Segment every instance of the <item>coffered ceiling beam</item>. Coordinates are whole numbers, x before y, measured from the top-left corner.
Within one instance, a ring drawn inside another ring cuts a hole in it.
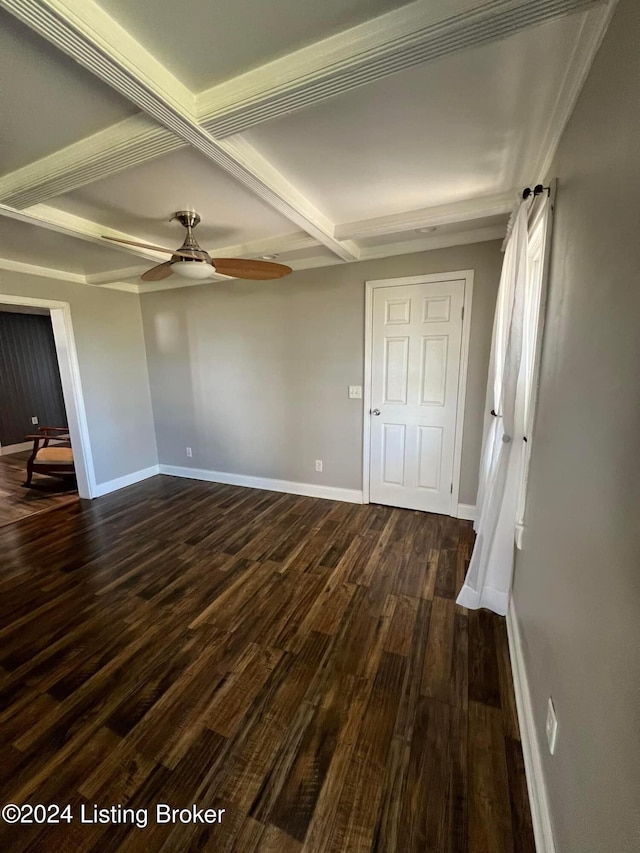
[[[337,239],[355,240],[402,233],[422,228],[435,227],[509,213],[515,204],[517,197],[517,189],[510,192],[481,197],[380,217],[340,224],[335,227],[335,235]]]
[[[419,0],[222,83],[194,97],[95,4],[46,0],[0,0],[0,4],[113,86],[112,43],[118,46],[117,60],[134,81],[153,81],[154,70],[162,84],[158,96],[178,102],[179,109],[205,127],[213,137],[221,138],[381,78],[396,71],[460,49],[504,37],[554,17],[600,4],[603,12],[587,16],[582,42],[558,101],[548,137],[555,144],[599,42],[614,4],[596,0],[548,0],[532,3],[527,0],[491,0],[479,7],[473,0]],[[0,178],[0,202],[22,209],[187,145],[186,139],[142,114],[126,120]],[[107,50],[106,69],[98,70],[99,57],[83,55],[82,33]],[[146,110],[144,92],[131,96],[125,78],[113,87]],[[121,44],[135,57],[135,62],[126,62]],[[284,192],[277,181],[270,189],[278,195]],[[307,204],[301,221],[314,214]],[[233,146],[227,146],[224,156],[233,158]],[[59,22],[49,33],[50,18]],[[544,154],[553,156],[554,144]],[[72,10],[82,8],[82,16]]]
[[[178,137],[192,146],[279,212],[326,246],[343,260],[353,260],[355,256],[350,248],[335,240],[331,223],[259,155],[253,156],[246,146],[237,152],[233,143],[215,140],[208,131],[199,125],[194,114],[193,96],[116,22],[91,0],[0,0],[1,5],[37,32],[105,82]],[[254,160],[259,168],[254,170]]]
[[[19,209],[29,207],[92,182],[186,146],[185,142],[144,114],[137,114],[12,172],[0,178],[0,202]]]
[[[490,0],[481,5],[474,0],[418,0],[217,85],[199,94],[195,100],[198,119],[215,137],[220,138],[241,132],[257,124],[271,120],[414,66],[463,50],[503,39],[544,22],[601,4],[606,0]]]

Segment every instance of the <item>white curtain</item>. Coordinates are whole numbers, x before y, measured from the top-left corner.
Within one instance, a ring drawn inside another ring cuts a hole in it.
[[[524,415],[524,380],[521,373],[525,295],[528,277],[528,216],[533,204],[546,204],[546,198],[539,201],[522,201],[512,217],[505,252],[495,314],[489,370],[485,421],[475,525],[477,537],[464,585],[456,602],[471,609],[486,608],[504,616],[507,612],[514,564],[516,513],[523,459]]]

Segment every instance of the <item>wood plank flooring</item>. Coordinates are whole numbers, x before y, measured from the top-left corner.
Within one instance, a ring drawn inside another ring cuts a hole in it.
[[[454,604],[474,541],[470,522],[378,506],[362,506],[163,477],[158,477],[93,502],[79,501],[51,512],[46,527],[34,518],[0,529],[0,801],[70,805],[71,823],[8,825],[0,820],[1,851],[277,851],[281,853],[393,853],[535,853],[503,621],[486,612],[467,612]],[[156,822],[156,804],[225,810],[220,824]],[[81,809],[90,817],[94,806],[148,810],[148,823],[80,823]]]
[[[26,478],[26,463],[32,451],[26,451],[0,456],[0,527],[66,504],[78,500],[77,490],[73,482],[38,474],[33,474],[33,484],[35,488],[24,488],[23,484]]]

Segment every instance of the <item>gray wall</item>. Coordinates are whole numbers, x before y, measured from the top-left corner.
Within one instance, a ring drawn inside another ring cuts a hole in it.
[[[640,6],[636,0],[621,1],[560,145],[554,170],[559,179],[537,425],[534,434],[524,548],[517,561],[514,591],[515,608],[521,627],[534,710],[559,853],[625,853],[640,850],[640,153]],[[556,756],[549,756],[544,733],[545,703],[552,694],[560,725]]]
[[[366,262],[300,271],[281,281],[219,283],[144,294],[141,299],[159,456],[161,463],[355,489],[362,488],[362,402],[347,398],[348,384],[363,384],[365,280],[474,268],[475,274],[460,501],[473,504],[475,499],[492,320],[502,258],[499,242],[494,241]],[[324,460],[323,474],[315,473],[315,458]],[[186,459],[185,446],[193,447],[193,459]]]
[[[0,271],[0,294],[19,295],[70,302],[71,313],[92,448],[97,484],[103,483],[150,466],[158,464],[139,302],[137,295],[107,289]]]
[[[23,443],[26,435],[37,431],[31,420],[36,415],[40,426],[67,426],[67,421],[51,319],[49,315],[6,312],[0,305],[0,444],[7,446]]]

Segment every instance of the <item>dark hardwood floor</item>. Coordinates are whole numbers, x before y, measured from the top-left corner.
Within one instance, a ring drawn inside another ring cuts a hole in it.
[[[70,805],[71,823],[0,825],[0,851],[231,851],[424,853],[535,853],[504,624],[488,612],[467,612],[454,604],[473,543],[471,523],[379,506],[361,506],[163,477],[158,477],[93,502],[79,501],[52,511],[45,527],[35,517],[0,529],[0,727],[0,803]],[[226,810],[219,825],[156,823],[158,804]],[[94,806],[148,810],[148,825],[80,823],[82,806],[91,818]]]
[[[29,516],[79,500],[74,481],[37,474],[33,475],[33,488],[23,488],[26,477],[26,463],[32,451],[27,451],[0,456],[0,527],[23,519]]]

